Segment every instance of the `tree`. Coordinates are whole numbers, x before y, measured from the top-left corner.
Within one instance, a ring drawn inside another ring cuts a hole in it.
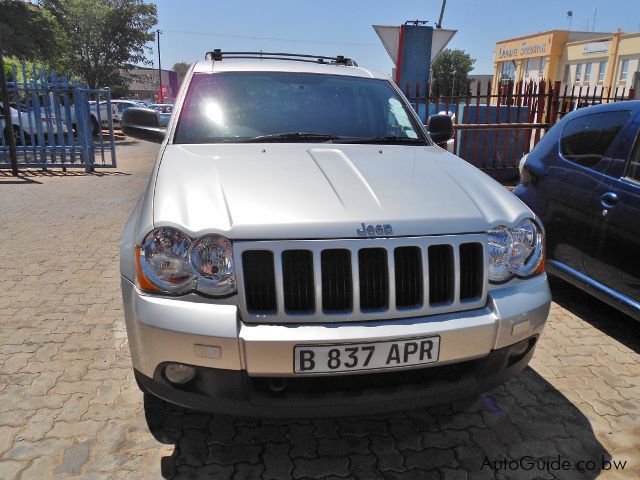
[[[432,92],[440,95],[447,96],[466,95],[467,91],[467,78],[469,73],[473,68],[475,61],[471,56],[462,50],[458,50],[444,49],[437,57],[432,65],[433,76],[432,85]]]
[[[157,23],[157,10],[155,4],[147,4],[140,0],[41,0],[41,5],[52,13],[64,34],[64,41],[60,50],[60,65],[64,71],[77,75],[91,87],[123,85],[125,79],[121,73],[128,63],[147,63],[144,56],[150,49],[147,44],[155,39],[152,29]]]
[[[179,86],[182,82],[189,68],[189,64],[184,62],[178,62],[173,65],[172,70],[177,73],[178,84]]]
[[[17,0],[0,0],[0,100],[5,107],[3,115],[5,127],[9,132],[1,131],[0,135],[6,136],[13,175],[18,176],[17,155],[15,141],[11,126],[12,122],[10,110],[7,106],[10,102],[7,81],[7,72],[5,68],[4,55],[16,57],[24,60],[42,58],[52,54],[55,50],[55,41],[58,37],[56,33],[55,24],[51,16],[41,9],[29,3]]]
[[[0,49],[5,57],[15,57],[21,60],[34,60],[51,58],[57,50],[60,35],[54,18],[48,11],[25,1],[19,0],[0,0]]]

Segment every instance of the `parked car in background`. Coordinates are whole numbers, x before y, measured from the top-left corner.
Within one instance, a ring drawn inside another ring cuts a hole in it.
[[[89,111],[91,126],[91,132],[93,136],[98,135],[101,128],[108,128],[109,124],[109,117],[106,102],[101,102],[99,106],[99,113],[98,110],[98,105],[96,101],[89,101]],[[78,131],[76,119],[75,105],[70,105],[70,115],[74,131]],[[113,117],[117,111],[116,105],[111,105],[111,113]]]
[[[628,101],[583,108],[569,114],[547,132],[538,144],[520,163],[521,179],[514,192],[543,220],[547,235],[547,268],[549,273],[560,277],[640,320],[640,169],[640,101]]]
[[[160,126],[165,128],[168,124],[173,110],[173,104],[151,104],[147,107],[157,111],[159,115],[160,121]]]
[[[139,108],[145,106],[141,103],[136,101],[128,100],[111,100],[112,109],[113,113],[113,122],[115,126],[120,126],[122,113],[127,109],[133,107]]]
[[[160,128],[157,115],[150,109],[128,109],[123,116],[123,133],[164,141],[148,186],[123,229],[120,254],[121,284],[129,347],[137,381],[143,391],[185,407],[240,415],[291,416],[358,415],[446,402],[487,391],[520,372],[528,364],[547,319],[551,299],[544,270],[544,233],[538,218],[510,192],[469,163],[434,145],[446,143],[454,133],[449,115],[431,115],[426,128],[393,81],[381,73],[356,66],[350,59],[283,54],[234,54],[228,59],[218,50],[189,69],[167,130]]]
[[[12,134],[16,145],[28,145],[32,144],[31,137],[38,134],[37,122],[41,124],[44,137],[48,137],[50,133],[55,135],[59,132],[58,125],[60,122],[62,133],[67,133],[67,125],[63,121],[58,122],[55,115],[51,115],[48,120],[44,112],[37,119],[34,112],[27,108],[21,107],[19,111],[15,106],[9,106],[11,117],[11,125],[5,125],[4,114],[4,105],[0,101],[0,130],[2,133],[5,144],[9,141],[9,138]]]

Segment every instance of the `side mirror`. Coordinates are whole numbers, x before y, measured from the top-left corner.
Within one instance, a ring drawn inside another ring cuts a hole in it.
[[[160,143],[162,142],[166,133],[166,129],[160,127],[159,115],[154,109],[132,107],[127,109],[122,113],[121,122],[121,127],[124,134],[140,139]]]
[[[427,132],[433,142],[439,145],[445,143],[454,137],[454,131],[453,122],[450,116],[445,114],[436,114],[429,116],[427,124]]]

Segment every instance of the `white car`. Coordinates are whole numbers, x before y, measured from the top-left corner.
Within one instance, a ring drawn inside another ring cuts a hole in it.
[[[227,54],[217,50],[190,67],[165,134],[156,116],[143,109],[128,109],[123,116],[123,131],[143,137],[164,136],[148,186],[123,229],[120,254],[121,284],[128,337],[136,379],[143,390],[168,401],[191,408],[247,416],[320,416],[355,415],[442,403],[489,390],[521,371],[529,362],[546,321],[551,299],[544,267],[544,233],[539,219],[514,195],[470,164],[433,144],[447,142],[453,132],[450,116],[433,115],[426,130],[397,86],[381,73],[359,67],[349,59],[279,54]]]
[[[100,102],[99,111],[98,110],[97,102],[90,100],[89,105],[91,120],[92,133],[95,137],[99,132],[99,126],[104,129],[109,127],[109,115],[106,101]],[[118,112],[118,106],[111,102],[111,116],[113,124],[115,125],[115,119]],[[71,112],[72,116],[75,116],[75,111],[72,107]]]
[[[109,116],[106,102],[100,102],[99,113],[98,110],[98,105],[96,101],[88,101],[89,107],[89,118],[91,133],[94,136],[98,135],[100,130],[109,127]],[[74,104],[69,105],[68,119],[74,131],[78,132],[79,128],[76,119],[76,108]],[[60,108],[62,116],[67,120],[67,111],[64,103],[65,99],[61,96],[56,102],[53,93],[50,93],[50,100],[51,104],[56,103]],[[112,118],[114,118],[118,110],[116,105],[111,104],[111,110]]]
[[[32,145],[32,137],[38,134],[37,124],[41,123],[43,134],[46,138],[50,133],[57,135],[58,131],[58,122],[55,115],[51,115],[48,120],[43,112],[38,119],[34,112],[25,108],[19,110],[10,105],[11,120],[12,124],[10,127],[5,124],[4,115],[4,105],[0,101],[0,130],[2,133],[5,144],[7,144],[10,135],[14,136],[15,145],[23,145],[22,140],[24,136],[24,145]],[[61,122],[61,132],[67,133],[67,128],[65,122]]]

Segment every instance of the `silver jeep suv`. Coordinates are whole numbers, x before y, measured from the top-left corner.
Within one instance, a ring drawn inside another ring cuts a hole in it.
[[[158,128],[157,118],[141,109],[128,109],[123,117],[124,130],[144,138],[162,133],[162,144],[147,188],[126,225],[121,240],[121,281],[129,344],[137,382],[145,392],[189,408],[241,415],[293,417],[360,414],[440,403],[486,391],[515,375],[528,364],[549,313],[550,295],[544,270],[544,233],[538,218],[509,191],[471,165],[433,144],[445,142],[453,134],[449,117],[432,116],[428,132],[396,85],[382,74],[356,66],[350,59],[280,54],[224,53],[216,50],[192,66],[185,79],[166,133]]]

